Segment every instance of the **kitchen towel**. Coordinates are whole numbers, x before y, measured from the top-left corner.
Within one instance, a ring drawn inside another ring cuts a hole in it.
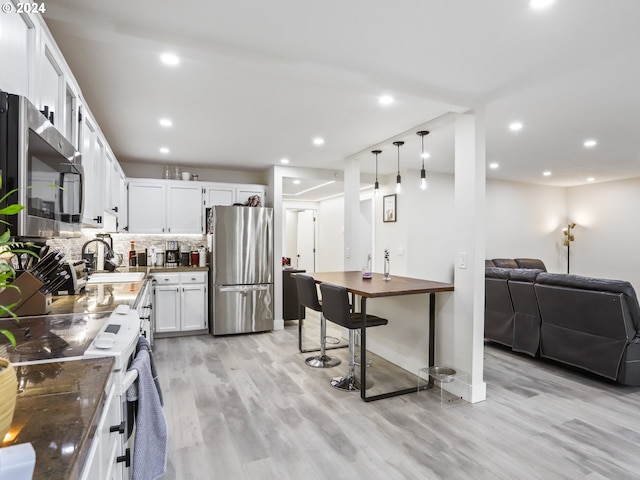
[[[132,468],[132,480],[154,480],[160,477],[166,470],[168,437],[166,421],[154,379],[151,370],[151,364],[149,351],[145,349],[140,349],[133,361],[129,370],[137,370],[138,378],[127,391],[127,401],[137,401],[136,429],[134,445]]]
[[[152,350],[146,338],[142,336],[139,336],[137,345],[136,349],[136,353],[142,349],[146,350],[149,354],[150,360],[150,364],[152,376],[158,393],[161,405],[164,406],[163,397],[155,364],[154,357]]]

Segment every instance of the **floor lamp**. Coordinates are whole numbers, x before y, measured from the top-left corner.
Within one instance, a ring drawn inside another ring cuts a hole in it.
[[[570,272],[570,245],[574,240],[574,236],[572,232],[576,225],[575,223],[571,223],[567,225],[567,227],[562,230],[564,235],[563,246],[567,246],[567,274],[571,273]]]

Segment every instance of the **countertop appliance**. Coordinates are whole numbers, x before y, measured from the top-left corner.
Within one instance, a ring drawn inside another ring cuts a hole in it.
[[[3,188],[7,191],[18,189],[8,198],[8,203],[17,203],[26,207],[16,215],[7,217],[11,234],[23,238],[45,238],[65,236],[79,236],[82,217],[83,197],[83,173],[80,154],[53,125],[53,112],[40,111],[24,97],[0,91],[0,166]]]
[[[212,306],[213,320],[210,328],[212,335],[220,335],[255,332],[272,330],[274,321],[273,304],[273,209],[264,207],[218,206],[207,212],[210,230],[207,237],[208,247],[212,255],[210,280],[212,284]]]

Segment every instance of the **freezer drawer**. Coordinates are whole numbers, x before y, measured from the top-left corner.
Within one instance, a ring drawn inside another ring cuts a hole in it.
[[[273,311],[273,284],[260,284],[258,285],[226,285],[214,287],[214,306],[213,335],[219,335],[256,332],[272,330],[274,318]]]

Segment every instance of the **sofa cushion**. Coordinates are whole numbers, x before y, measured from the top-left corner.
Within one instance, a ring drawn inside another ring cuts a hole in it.
[[[493,263],[493,261],[489,259],[485,259],[485,267],[493,267],[497,266]]]
[[[530,269],[538,269],[542,270],[546,272],[546,267],[544,263],[540,259],[524,258],[516,258],[515,261],[519,268]]]
[[[536,281],[538,274],[544,273],[544,270],[532,268],[533,269],[525,268],[518,268],[514,269],[509,269],[509,276],[510,280],[517,281],[528,282],[532,282]]]
[[[518,268],[518,265],[515,260],[511,259],[497,258],[499,259],[492,259],[492,261],[496,267],[505,268]]]
[[[493,267],[486,267],[485,270],[485,278],[492,278],[508,280],[510,275],[510,269],[505,268]]]

